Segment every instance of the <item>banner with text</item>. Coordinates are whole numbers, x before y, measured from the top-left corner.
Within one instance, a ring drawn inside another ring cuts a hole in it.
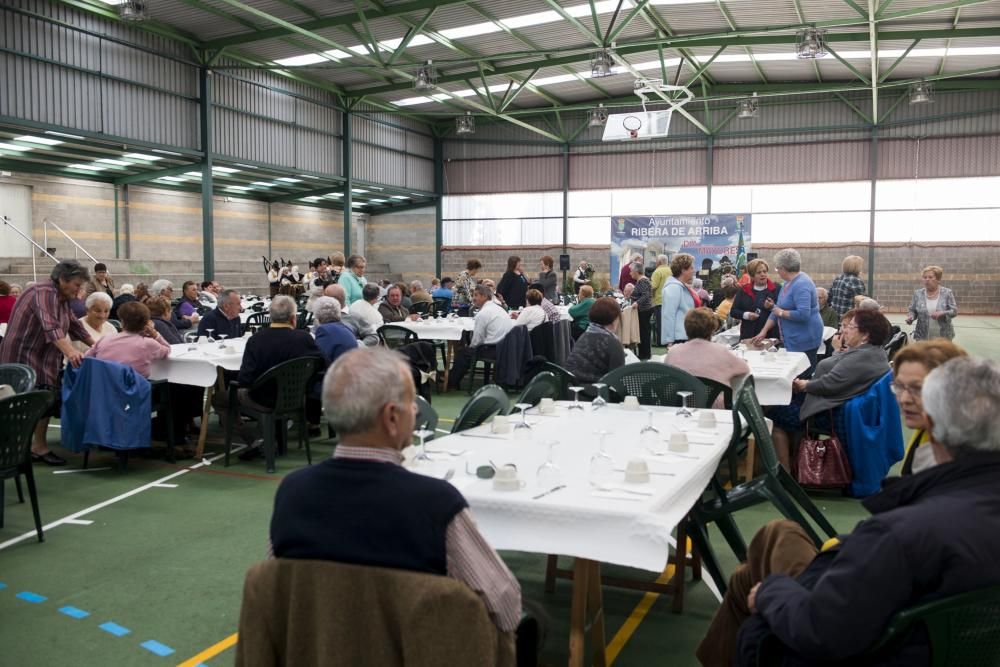
[[[730,264],[736,269],[743,269],[751,241],[751,214],[722,214],[709,215],[612,216],[611,221],[611,273],[612,287],[616,289],[621,267],[635,255],[642,255],[644,266],[655,264],[656,255],[665,254],[669,259],[680,252],[695,256],[696,276],[702,278],[708,289],[713,289],[721,274],[723,265]]]

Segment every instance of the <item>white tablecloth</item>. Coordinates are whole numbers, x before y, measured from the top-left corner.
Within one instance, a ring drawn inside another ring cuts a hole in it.
[[[153,361],[149,378],[155,380],[165,379],[172,383],[206,387],[213,385],[217,378],[217,367],[232,371],[238,371],[241,366],[246,339],[237,339],[232,341],[226,340],[226,349],[220,349],[218,342],[198,344],[196,350],[189,350],[189,344],[172,344],[170,356],[164,359]]]
[[[474,330],[474,318],[466,317],[459,317],[450,320],[445,318],[430,318],[426,320],[412,321],[403,321],[392,324],[403,327],[415,332],[420,340],[448,340],[457,341],[461,339],[464,332]]]
[[[542,416],[530,410],[527,421],[535,424],[528,439],[516,439],[513,434],[490,437],[451,435],[428,442],[427,449],[436,460],[418,465],[413,470],[443,478],[452,467],[455,471],[451,481],[465,496],[487,541],[495,548],[579,557],[659,572],[667,565],[670,532],[699,498],[719,463],[731,434],[731,413],[714,410],[719,423],[714,431],[689,430],[690,448],[689,453],[654,456],[639,446],[639,431],[648,421],[646,410],[631,412],[614,405],[592,412],[588,405],[583,412],[567,410],[568,402],[560,402],[555,416]],[[632,495],[619,491],[597,495],[591,488],[589,472],[590,460],[599,447],[595,430],[608,430],[606,450],[614,459],[616,471],[611,485],[653,491],[651,496]],[[502,465],[514,462],[525,485],[520,491],[495,491],[492,480],[481,480],[474,476],[475,467],[491,462]],[[536,470],[546,460],[548,439],[557,441],[553,455],[567,487],[537,500],[533,497],[548,489],[538,486]],[[695,429],[698,419],[676,417],[674,408],[654,408],[654,424],[665,438],[677,430]],[[672,476],[652,474],[649,484],[625,484],[623,470],[629,459],[646,459],[652,472],[668,473]],[[491,436],[489,424],[463,433]],[[466,452],[454,457],[433,451]],[[406,452],[411,458],[415,453],[412,447]]]
[[[808,356],[800,352],[781,352],[777,353],[748,351],[743,353],[754,377],[756,394],[760,405],[789,405],[792,394],[792,380],[809,368]]]

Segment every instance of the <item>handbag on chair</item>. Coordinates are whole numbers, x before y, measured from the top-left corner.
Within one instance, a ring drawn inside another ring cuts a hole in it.
[[[808,419],[806,423],[805,434],[800,443],[796,460],[796,478],[799,484],[805,487],[824,488],[836,488],[848,486],[852,480],[852,471],[844,448],[835,431],[833,415],[830,410],[831,435],[828,439],[810,438]]]

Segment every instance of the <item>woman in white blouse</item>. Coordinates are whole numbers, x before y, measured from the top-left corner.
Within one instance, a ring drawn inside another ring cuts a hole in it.
[[[96,343],[103,336],[117,334],[117,329],[108,322],[110,312],[112,305],[112,298],[105,292],[99,292],[95,291],[88,296],[85,302],[86,314],[79,320]],[[82,353],[86,353],[90,347],[79,341],[73,341],[72,345]]]
[[[541,305],[543,297],[543,293],[536,289],[529,289],[526,294],[527,307],[517,312],[517,317],[514,323],[515,326],[526,326],[529,332],[539,325],[547,321],[547,316]]]

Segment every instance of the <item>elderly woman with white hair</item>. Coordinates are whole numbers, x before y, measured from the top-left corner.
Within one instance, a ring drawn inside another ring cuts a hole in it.
[[[88,296],[85,302],[86,312],[84,317],[79,320],[95,342],[104,336],[117,334],[117,329],[108,322],[110,312],[112,305],[112,298],[104,291],[95,291]],[[89,346],[80,341],[73,341],[73,347],[84,354],[89,350]]]
[[[801,272],[801,257],[798,251],[790,248],[777,252],[773,261],[776,270],[783,282],[780,293],[762,330],[752,340],[757,344],[773,330],[777,331],[784,342],[784,347],[791,352],[804,352],[809,359],[810,366],[814,367],[817,359],[817,349],[822,341],[824,328],[820,313],[816,287],[812,279],[805,273]]]
[[[341,322],[341,310],[339,302],[335,298],[327,296],[317,297],[313,305],[314,318],[317,324],[314,329],[316,343],[327,362],[331,364],[344,353],[358,347],[359,342],[351,329]]]

